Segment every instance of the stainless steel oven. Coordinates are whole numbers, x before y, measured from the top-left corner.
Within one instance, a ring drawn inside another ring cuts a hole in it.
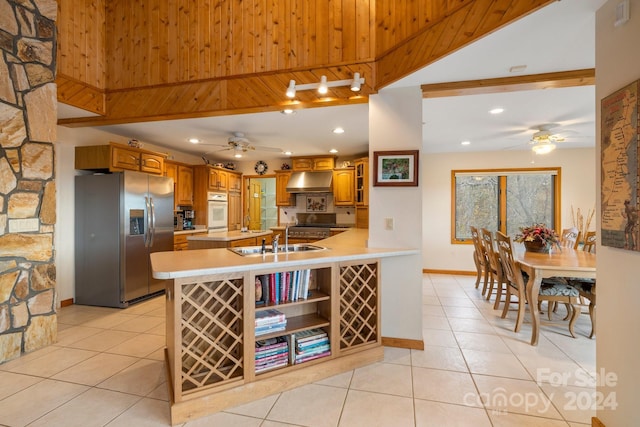
[[[208,192],[207,219],[207,227],[209,232],[226,231],[228,230],[228,201],[226,193]]]

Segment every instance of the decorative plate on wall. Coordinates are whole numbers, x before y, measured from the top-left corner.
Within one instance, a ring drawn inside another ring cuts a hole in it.
[[[263,161],[261,160],[257,162],[254,168],[255,172],[261,175],[265,174],[267,170],[267,164]]]

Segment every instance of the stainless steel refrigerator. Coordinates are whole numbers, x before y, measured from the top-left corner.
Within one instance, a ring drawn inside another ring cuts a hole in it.
[[[80,175],[75,177],[75,303],[80,304],[114,307],[126,307],[130,304],[164,291],[167,281],[154,279],[151,274],[150,253],[160,251],[173,251],[173,216],[173,179],[136,172],[125,171],[111,174]]]

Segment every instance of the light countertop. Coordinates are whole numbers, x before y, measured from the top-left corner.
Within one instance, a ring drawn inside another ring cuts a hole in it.
[[[257,270],[279,268],[285,268],[331,262],[390,257],[417,254],[419,250],[410,248],[402,249],[396,248],[390,249],[365,247],[368,237],[368,229],[350,229],[349,230],[329,238],[313,243],[327,248],[326,250],[311,252],[295,252],[249,256],[240,256],[224,248],[216,249],[204,249],[169,252],[156,252],[151,254],[153,277],[160,279],[170,279],[190,277],[213,274],[243,272],[250,270]]]
[[[186,235],[198,233],[205,233],[207,232],[206,228],[202,227],[203,228],[198,228],[191,230],[174,230],[174,235]]]
[[[203,234],[192,236],[187,237],[187,240],[210,241],[230,241],[243,239],[248,238],[260,237],[268,235],[273,234],[273,230],[253,230],[246,232],[242,232],[238,230],[233,230],[235,231],[218,232]]]

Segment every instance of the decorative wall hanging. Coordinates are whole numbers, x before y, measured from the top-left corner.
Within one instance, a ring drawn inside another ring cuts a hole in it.
[[[640,251],[639,242],[638,211],[640,207],[638,188],[640,177],[638,146],[640,129],[639,108],[640,79],[602,99],[601,105],[601,245],[636,251]]]
[[[382,151],[374,152],[374,177],[373,186],[418,186],[419,150],[410,150],[408,151]]]

